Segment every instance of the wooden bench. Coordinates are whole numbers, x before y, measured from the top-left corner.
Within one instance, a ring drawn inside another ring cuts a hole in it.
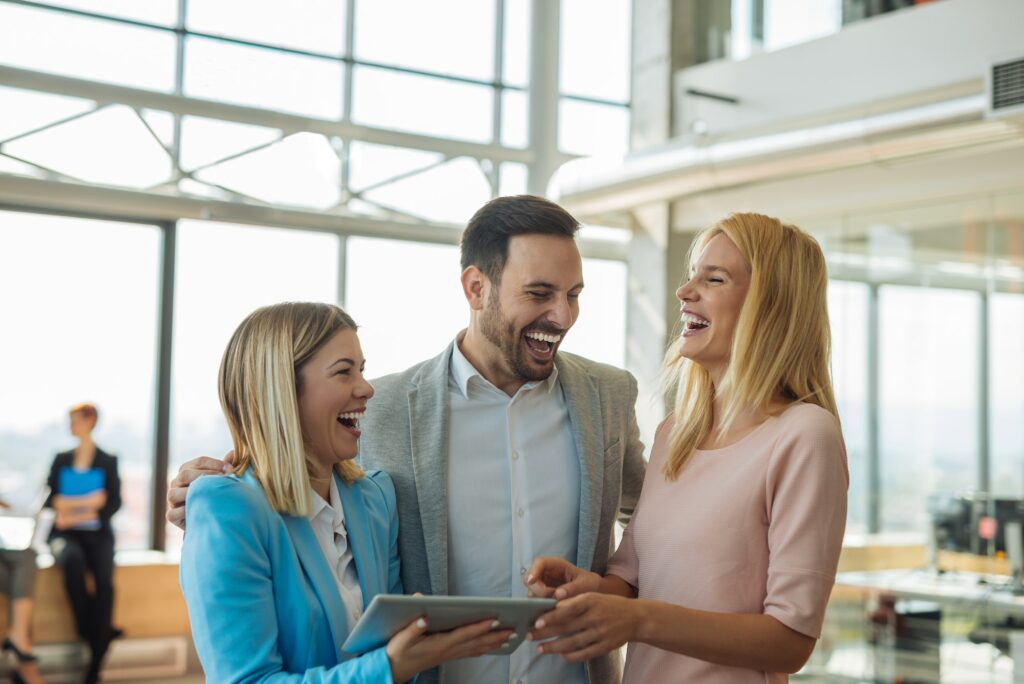
[[[113,623],[124,630],[126,638],[169,636],[190,636],[187,611],[178,580],[178,564],[158,552],[118,552],[115,561],[114,579],[115,591]],[[53,565],[52,557],[41,555],[38,559],[40,567],[36,580],[33,635],[36,644],[66,643],[78,640],[60,569]],[[7,597],[0,594],[0,629],[7,631]]]

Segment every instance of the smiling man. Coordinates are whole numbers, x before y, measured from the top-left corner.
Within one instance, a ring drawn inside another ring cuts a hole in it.
[[[400,522],[399,542],[405,591],[436,594],[526,597],[521,577],[537,555],[556,555],[601,572],[614,546],[614,520],[627,521],[640,494],[644,465],[634,409],[637,392],[635,380],[625,371],[557,351],[578,317],[580,293],[583,289],[582,260],[575,239],[579,223],[560,206],[537,196],[495,198],[473,215],[461,243],[462,287],[471,311],[469,324],[440,355],[397,374],[375,380],[376,396],[370,403],[362,427],[361,460],[366,467],[387,470],[396,485]],[[619,666],[611,655],[581,665],[536,653],[536,644],[524,643],[511,657],[491,656],[445,664],[441,677],[444,682],[572,683],[619,681]],[[436,681],[437,673],[425,673],[420,681]]]
[[[537,556],[557,556],[602,574],[614,545],[614,521],[627,522],[640,495],[645,467],[634,407],[638,392],[634,378],[626,371],[557,350],[577,319],[583,282],[581,257],[575,242],[578,222],[560,206],[537,196],[516,196],[493,199],[474,215],[463,234],[461,283],[470,309],[470,323],[441,354],[408,370],[371,381],[376,391],[359,423],[361,460],[364,467],[387,471],[395,485],[400,525],[398,542],[404,591],[441,595],[527,597],[522,577]],[[441,681],[470,684],[615,684],[622,676],[617,654],[608,654],[582,664],[536,653],[536,643],[526,642],[510,656],[488,656],[456,661],[418,676],[419,684]],[[184,503],[190,481],[227,466],[204,456],[183,465],[168,491],[168,521],[184,528]]]

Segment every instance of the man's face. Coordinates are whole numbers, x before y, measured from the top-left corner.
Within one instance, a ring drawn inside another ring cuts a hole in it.
[[[512,376],[524,381],[544,380],[552,372],[555,354],[564,336],[576,321],[579,313],[579,295],[583,287],[582,260],[574,240],[566,237],[545,235],[521,235],[509,239],[508,256],[499,287],[491,282],[487,296],[487,302],[480,319],[481,333],[499,351],[504,370]]]

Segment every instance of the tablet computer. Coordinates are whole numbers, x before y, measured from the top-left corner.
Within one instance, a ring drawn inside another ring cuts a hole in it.
[[[429,633],[445,631],[488,618],[497,619],[503,628],[513,629],[516,636],[508,645],[490,653],[509,655],[516,649],[539,616],[555,607],[556,601],[551,599],[435,596],[379,594],[375,597],[342,646],[346,653],[361,654],[386,644],[392,635],[420,616],[426,616]]]

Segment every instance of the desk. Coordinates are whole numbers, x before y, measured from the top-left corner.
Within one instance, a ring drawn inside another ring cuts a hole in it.
[[[1024,596],[1014,595],[1009,588],[1009,577],[966,572],[948,572],[940,574],[929,570],[884,570],[864,572],[844,572],[837,575],[836,586],[861,590],[877,595],[890,595],[900,599],[930,601],[957,609],[989,612],[1009,616],[1024,618]]]
[[[859,595],[872,646],[871,667],[875,681],[979,681],[1024,682],[1024,651],[1021,651],[1024,621],[1024,597],[1011,592],[1009,577],[970,572],[937,573],[929,570],[883,570],[866,572],[844,572],[837,575],[836,588],[843,596]],[[1009,662],[998,654],[1013,653],[1018,666],[1008,673]],[[961,673],[946,672],[950,659],[948,649],[958,653],[952,660]],[[967,676],[961,671],[970,663]]]

